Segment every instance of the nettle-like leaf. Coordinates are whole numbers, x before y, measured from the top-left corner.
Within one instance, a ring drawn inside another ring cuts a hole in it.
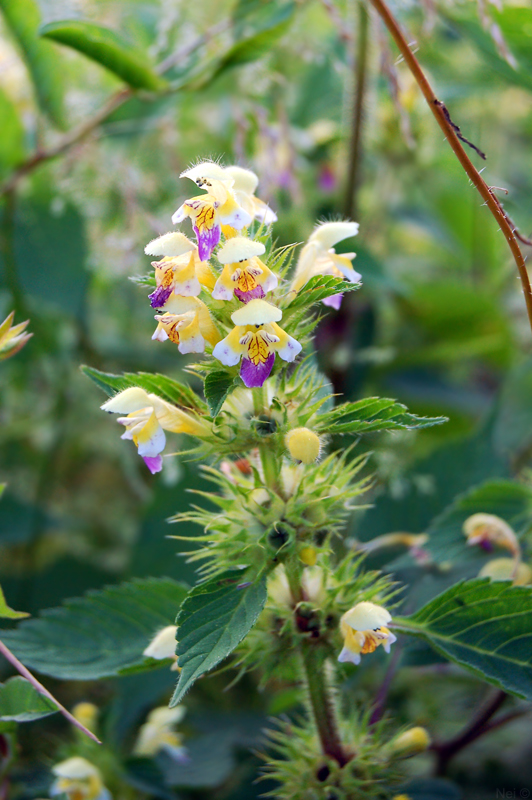
[[[463,530],[463,524],[468,517],[477,513],[489,513],[500,517],[513,527],[518,535],[528,530],[532,524],[532,488],[507,480],[492,480],[473,488],[459,497],[433,521],[427,531],[429,538],[424,547],[435,562],[448,564],[459,563],[461,567],[466,562],[479,563],[479,559],[485,560],[487,556],[486,552],[477,547],[467,545]],[[506,551],[500,550],[501,556]],[[493,553],[488,556],[493,559]]]
[[[394,618],[394,630],[424,639],[437,651],[450,660],[470,670],[488,682],[511,693],[532,700],[532,587],[515,587],[505,581],[490,581],[486,579],[476,579],[458,583],[432,600],[411,616],[406,618]]]
[[[355,434],[389,430],[416,429],[442,424],[448,420],[444,417],[422,417],[409,413],[406,407],[392,399],[384,398],[365,398],[356,402],[345,403],[317,417],[312,427],[319,433],[350,433]]]
[[[168,88],[168,83],[155,72],[148,62],[147,56],[124,40],[114,32],[98,24],[81,20],[65,20],[50,23],[40,28],[40,35],[76,50],[115,74],[132,88],[155,92],[163,91]]]
[[[250,584],[245,583],[244,571],[233,569],[226,572],[193,588],[182,605],[177,619],[179,643],[177,649],[178,661],[181,672],[170,706],[177,705],[196,680],[229,655],[251,630],[265,604],[267,595],[265,576]]]
[[[225,400],[236,383],[234,376],[224,370],[214,370],[206,373],[204,384],[204,392],[210,411],[212,417],[215,418],[219,413]]]
[[[137,671],[163,665],[166,661],[154,661],[143,656],[143,651],[157,631],[174,622],[178,610],[187,593],[187,587],[168,578],[147,578],[134,581],[88,593],[83,597],[66,601],[63,606],[43,611],[41,617],[23,622],[16,630],[2,631],[0,637],[23,663],[43,674],[62,679],[89,680],[118,675],[126,671]]]
[[[204,413],[207,412],[207,406],[190,387],[166,376],[160,374],[142,373],[125,373],[118,375],[103,372],[87,366],[82,366],[80,370],[98,385],[108,396],[112,396],[118,392],[131,387],[139,387],[160,397],[170,403]]]
[[[4,722],[29,722],[56,713],[59,709],[49,698],[39,693],[29,681],[18,675],[7,680],[4,684],[0,684],[0,720]]]
[[[317,275],[312,277],[290,302],[283,308],[283,322],[295,311],[299,311],[308,307],[336,294],[349,292],[358,290],[361,286],[361,283],[352,283],[348,281],[334,276],[326,275]]]

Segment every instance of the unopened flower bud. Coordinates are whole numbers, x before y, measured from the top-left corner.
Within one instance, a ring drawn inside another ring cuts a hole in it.
[[[431,743],[430,736],[424,727],[414,727],[397,736],[390,745],[392,755],[397,758],[407,758],[425,752],[429,747]]]
[[[160,630],[153,638],[150,643],[143,652],[144,656],[158,660],[162,660],[170,658],[173,659],[172,670],[178,670],[177,659],[175,652],[177,643],[176,638],[177,627],[174,625],[169,625]]]
[[[317,560],[317,552],[315,548],[310,546],[302,547],[299,552],[299,556],[301,561],[308,566],[312,567],[316,564]]]
[[[483,513],[478,513],[469,517],[463,524],[463,531],[468,541],[468,545],[478,545],[485,550],[489,552],[493,550],[495,546],[505,548],[515,555],[519,553],[520,549],[516,535],[512,529],[504,520],[497,516]]]
[[[312,464],[317,460],[320,454],[320,440],[317,434],[305,427],[302,427],[291,430],[286,434],[285,441],[292,458],[305,464]]]
[[[514,585],[528,585],[532,583],[532,571],[529,566],[521,562],[517,564],[514,558],[498,558],[490,561],[483,566],[479,573],[479,577],[488,577],[494,581],[499,581],[512,580]]]

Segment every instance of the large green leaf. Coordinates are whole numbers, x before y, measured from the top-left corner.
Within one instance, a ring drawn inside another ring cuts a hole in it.
[[[95,23],[79,20],[65,20],[50,23],[40,28],[40,35],[72,48],[88,57],[115,74],[132,88],[157,92],[165,90],[169,84],[159,76],[149,64],[146,56],[112,31]]]
[[[532,587],[514,587],[508,582],[475,579],[458,583],[432,600],[409,618],[394,618],[394,630],[423,638],[435,649],[449,659],[467,668],[493,685],[520,696],[532,699]]]
[[[266,599],[266,578],[250,584],[242,583],[245,577],[243,571],[229,570],[222,574],[193,588],[186,599],[177,618],[179,643],[177,650],[178,660],[181,672],[171,704],[176,706],[198,677],[216,666],[220,661],[230,654],[252,628],[264,606]]]
[[[313,426],[316,431],[322,433],[364,433],[377,431],[424,428],[446,422],[446,417],[425,418],[409,413],[406,407],[392,399],[375,397],[365,398],[360,401],[342,404],[334,409],[319,416]]]
[[[147,373],[125,373],[117,375],[102,372],[94,368],[82,366],[81,371],[91,379],[110,396],[130,387],[137,386],[155,394],[173,404],[203,412],[207,411],[207,406],[190,387],[164,375]]]
[[[177,612],[187,592],[186,587],[168,578],[153,579],[149,578],[133,581],[99,591],[92,591],[83,597],[66,601],[62,607],[45,610],[40,618],[25,621],[15,630],[2,632],[0,637],[23,663],[41,673],[63,679],[86,680],[117,675],[126,670],[154,666],[153,661],[143,657],[143,651],[154,634],[161,628],[174,623]]]
[[[36,0],[0,0],[0,8],[8,27],[18,44],[31,76],[40,107],[57,126],[63,127],[62,86],[62,77],[60,63],[52,45],[39,39],[38,30],[40,23],[40,12]]]
[[[57,712],[58,708],[51,700],[38,692],[29,681],[18,675],[7,680],[4,684],[0,684],[0,721],[27,722],[47,716]]]
[[[499,516],[511,525],[519,535],[529,529],[532,523],[532,489],[528,486],[507,480],[492,480],[471,489],[466,493],[458,497],[428,528],[429,539],[424,547],[436,562],[448,564],[458,563],[461,567],[467,562],[478,562],[483,555],[486,560],[486,554],[478,547],[468,546],[462,528],[466,519],[474,513],[487,513]],[[504,555],[506,551],[499,551],[499,555]]]

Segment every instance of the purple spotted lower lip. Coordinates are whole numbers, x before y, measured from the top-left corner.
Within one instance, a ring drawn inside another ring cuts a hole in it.
[[[163,467],[163,460],[161,454],[154,457],[150,457],[144,456],[143,459],[151,473],[153,474],[157,473],[161,471]]]
[[[161,308],[165,305],[173,291],[173,286],[167,287],[160,286],[152,293],[148,296],[150,300],[151,307],[155,309]]]
[[[234,292],[235,295],[241,302],[246,303],[253,299],[262,299],[265,295],[263,289],[259,284],[255,288],[247,292],[243,292],[237,288]]]
[[[192,227],[196,235],[198,243],[198,254],[201,261],[205,261],[209,259],[214,249],[219,243],[221,235],[221,229],[219,225],[215,225],[213,228],[205,230],[201,235],[196,225]]]
[[[241,364],[240,375],[247,388],[257,388],[262,386],[271,373],[275,359],[275,353],[271,352],[268,356],[265,362],[256,365],[248,358],[244,357]]]

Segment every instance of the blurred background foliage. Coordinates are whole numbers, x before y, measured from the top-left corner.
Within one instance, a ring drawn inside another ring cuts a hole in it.
[[[154,322],[143,289],[127,278],[147,272],[143,243],[170,228],[170,216],[186,196],[178,175],[192,161],[209,156],[252,168],[260,177],[259,195],[278,212],[278,244],[305,241],[317,219],[337,218],[350,209],[360,224],[360,236],[343,250],[355,249],[364,289],[345,298],[341,311],[324,317],[317,340],[318,356],[335,389],[349,400],[375,394],[396,397],[416,413],[449,416],[448,424],[424,432],[381,436],[373,442],[374,507],[354,518],[351,534],[365,540],[396,529],[419,533],[456,495],[489,478],[526,477],[532,442],[531,336],[517,274],[503,236],[462,171],[380,23],[370,14],[368,44],[361,49],[360,23],[365,11],[354,1],[215,0],[0,0],[0,245],[0,319],[15,308],[17,321],[31,318],[32,342],[0,368],[0,480],[9,484],[0,504],[0,579],[11,606],[33,613],[88,590],[136,576],[166,575],[193,583],[194,574],[166,535],[165,519],[189,504],[188,490],[201,484],[196,463],[172,462],[154,479],[99,408],[104,396],[78,371],[81,362],[108,371],[161,371],[178,378],[189,359],[150,341]],[[437,91],[466,135],[487,154],[483,177],[496,187],[510,216],[525,235],[532,229],[532,10],[525,0],[478,8],[474,0],[393,2]],[[243,706],[256,722],[294,704],[289,691],[273,706],[267,697],[256,695],[250,678],[223,695],[224,675],[201,682],[189,721],[198,749],[210,763],[184,780],[183,796],[252,798],[267,788],[251,784],[257,765],[242,749],[255,741]],[[54,685],[66,705],[88,697],[106,708],[105,724],[118,748],[125,746],[148,708],[165,699],[173,680],[164,670],[111,683]],[[479,691],[471,677],[448,677],[435,697],[430,677],[411,694],[407,675],[392,699],[406,719],[441,718],[441,729],[454,732]],[[516,749],[522,733],[514,727],[496,744],[478,743],[475,758],[454,767],[473,798],[490,796],[507,774],[532,786],[526,751]],[[27,779],[23,796],[43,796],[43,774],[66,730],[61,720],[36,722],[21,732]],[[365,74],[361,149],[356,160],[357,186],[352,198],[347,191],[356,72],[363,63]],[[157,769],[136,763],[129,771],[130,786],[162,798],[177,795],[157,783]],[[120,38],[108,41],[107,69],[98,64],[98,31],[81,23],[105,26]],[[39,740],[45,727],[53,737]]]

